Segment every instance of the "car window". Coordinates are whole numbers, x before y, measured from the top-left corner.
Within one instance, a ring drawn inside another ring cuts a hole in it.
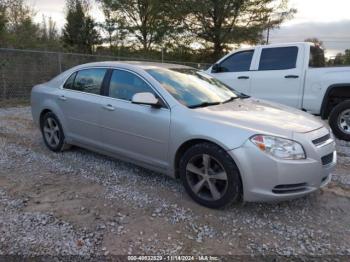
[[[109,88],[109,96],[111,97],[129,101],[131,101],[134,94],[144,92],[149,92],[156,95],[152,88],[142,79],[136,75],[127,71],[121,70],[113,70]]]
[[[245,51],[234,54],[229,57],[219,64],[219,72],[236,72],[249,71],[254,51],[250,50],[251,51]]]
[[[295,47],[288,47],[268,48],[264,48],[262,51],[259,66],[259,70],[283,70],[296,68],[296,64],[298,52],[298,48],[294,46]]]
[[[91,69],[85,69],[78,72],[72,75],[66,82],[64,86],[64,88],[95,94],[100,94],[100,92],[104,77],[106,73],[107,69],[98,68],[95,68]]]
[[[73,73],[67,80],[64,85],[63,87],[66,89],[72,89],[73,87],[75,78],[77,73]]]

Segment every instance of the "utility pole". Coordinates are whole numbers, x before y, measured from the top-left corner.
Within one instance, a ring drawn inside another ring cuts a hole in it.
[[[266,44],[269,44],[270,32],[270,21],[271,23],[270,19],[269,19],[267,27],[267,31]]]
[[[57,54],[58,58],[58,65],[59,73],[62,73],[62,53],[58,52]]]
[[[164,47],[162,47],[161,52],[161,60],[163,64],[164,62]]]
[[[270,36],[270,30],[274,28],[275,23],[274,19],[273,21],[270,20],[274,18],[272,18],[270,17],[268,20],[267,27],[266,44],[269,44]],[[286,17],[287,19],[289,14],[288,12],[280,12],[282,13],[278,13],[276,18],[275,19],[283,21]]]

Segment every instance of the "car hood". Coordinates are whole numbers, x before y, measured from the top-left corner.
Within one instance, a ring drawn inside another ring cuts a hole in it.
[[[315,117],[309,114],[299,110],[275,103],[250,98],[248,99],[238,99],[229,103],[201,108],[196,109],[202,117],[209,118],[214,121],[253,130],[260,133],[266,133],[290,137],[293,136],[293,132],[304,133],[318,129],[324,126],[323,122],[322,122]]]

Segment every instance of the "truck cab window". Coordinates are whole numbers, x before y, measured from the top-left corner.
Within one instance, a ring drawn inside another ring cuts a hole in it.
[[[284,70],[296,68],[296,65],[298,53],[298,47],[294,46],[289,47],[267,48],[263,48],[261,55],[259,66],[259,70],[263,71],[264,70]]]
[[[252,60],[252,58],[254,53],[253,49],[248,51],[244,51],[236,53],[230,56],[220,63],[218,73],[221,72],[240,72],[249,71]]]
[[[317,46],[311,46],[310,52],[310,56],[309,67],[316,68],[325,67],[325,56],[324,51],[321,47]]]

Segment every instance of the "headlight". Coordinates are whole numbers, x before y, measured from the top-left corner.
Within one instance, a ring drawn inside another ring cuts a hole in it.
[[[306,155],[302,145],[295,141],[287,139],[272,136],[262,135],[254,135],[250,140],[261,150],[268,154],[281,159],[292,160],[306,159]]]

